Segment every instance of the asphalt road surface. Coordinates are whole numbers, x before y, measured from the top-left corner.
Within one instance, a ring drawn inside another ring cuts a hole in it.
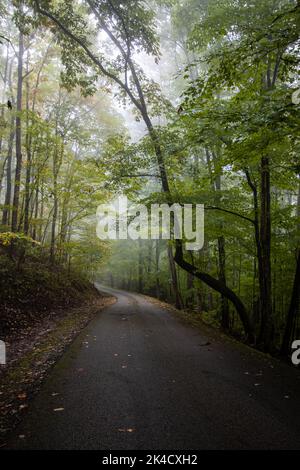
[[[202,332],[179,321],[172,313],[138,295],[110,289],[104,289],[117,297],[117,302],[99,313],[86,329],[82,332],[57,364],[32,403],[26,416],[9,443],[8,448],[25,449],[88,449],[121,450],[134,449],[155,450],[248,449],[300,449],[300,371],[253,351],[246,347],[227,340],[207,329]]]

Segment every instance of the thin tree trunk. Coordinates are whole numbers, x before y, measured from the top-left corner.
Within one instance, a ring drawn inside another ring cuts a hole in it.
[[[143,252],[142,241],[139,237],[138,242],[138,290],[141,294],[143,291]]]
[[[169,265],[171,270],[172,282],[172,289],[174,294],[175,300],[175,304],[177,309],[182,309],[183,307],[183,303],[179,288],[177,272],[176,271],[176,266],[174,261],[174,257],[172,249],[172,245],[168,244],[168,251]]]
[[[9,59],[8,61],[9,55],[8,53],[9,49],[7,44],[7,49],[5,62],[3,78],[2,98],[2,102],[4,102],[6,97],[6,90],[9,72]],[[6,156],[5,160],[4,158],[1,174],[0,181],[0,198],[1,198],[5,168],[7,161],[8,157]],[[2,156],[3,134],[1,132],[0,139],[0,156],[2,159]],[[1,122],[5,121],[4,120],[5,111],[5,107],[1,105]]]
[[[160,256],[159,245],[159,240],[155,240],[155,272],[156,290],[156,296],[159,300],[160,296],[160,287],[159,268],[159,260]]]
[[[212,191],[215,193],[215,203],[218,207],[220,201],[221,181],[221,177],[217,170],[217,157],[215,153],[216,152],[212,152],[213,161],[214,165],[214,173],[212,167],[212,163],[209,151],[207,148],[205,148],[206,158],[211,184]],[[225,239],[223,236],[219,236],[217,240],[218,244],[218,277],[221,282],[226,286],[226,268]],[[229,321],[229,308],[227,299],[221,294],[221,325],[224,330],[229,329],[230,326]]]
[[[29,119],[29,82],[27,78],[26,83],[26,147],[27,159],[26,170],[25,191],[25,195],[24,224],[24,233],[28,235],[29,229],[29,217],[30,205],[31,193],[30,189],[31,177],[32,154],[31,150],[32,144],[32,140],[31,133],[29,133],[29,128],[30,124]],[[29,55],[27,54],[26,74],[28,74],[29,70]]]
[[[22,140],[21,117],[22,105],[23,67],[24,41],[23,33],[20,29],[19,36],[18,65],[17,95],[17,105],[16,128],[16,167],[15,176],[14,195],[13,200],[12,223],[12,231],[16,232],[18,225],[19,202],[20,196],[21,173],[22,171]]]
[[[225,240],[224,236],[219,236],[217,242],[218,240],[218,276],[220,281],[226,286],[226,261],[225,244]],[[227,298],[221,294],[221,325],[223,329],[228,330],[230,326],[229,317],[229,307]],[[214,182],[214,186],[216,194],[216,205],[218,205],[220,201],[221,181],[221,177],[220,173],[217,173],[217,157],[215,153],[216,152],[212,152],[215,173]],[[221,227],[222,229],[222,222]]]
[[[10,222],[10,207],[11,203],[12,185],[12,163],[13,147],[15,135],[15,119],[13,115],[11,118],[11,123],[7,155],[6,178],[6,190],[4,203],[4,207],[2,217],[2,226],[9,226]]]
[[[5,63],[3,79],[2,99],[2,103],[3,102],[5,101],[6,93],[6,88],[8,79],[9,71],[9,47],[7,44],[7,49]],[[2,151],[3,137],[3,136],[1,132],[0,139],[0,155]],[[3,122],[4,118],[4,111],[5,109],[3,105],[1,108],[1,119]]]
[[[271,276],[271,225],[270,202],[270,178],[269,161],[268,157],[262,157],[261,162],[261,202],[260,225],[260,233],[262,272],[261,312],[262,320],[261,325],[261,329],[259,337],[259,342],[265,351],[270,351],[272,347],[273,337],[272,299],[271,288],[272,281]]]

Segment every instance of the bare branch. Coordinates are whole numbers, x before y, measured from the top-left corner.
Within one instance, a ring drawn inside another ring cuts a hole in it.
[[[255,221],[252,219],[248,217],[233,211],[218,207],[212,206],[207,206],[203,209],[208,210],[217,210],[223,212],[228,213],[235,216],[243,219],[255,225]]]

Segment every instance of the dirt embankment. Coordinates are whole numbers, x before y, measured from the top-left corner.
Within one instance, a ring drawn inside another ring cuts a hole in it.
[[[0,339],[5,341],[7,352],[6,365],[0,365],[0,447],[5,447],[6,438],[9,433],[22,418],[30,403],[30,399],[36,394],[52,367],[61,356],[66,348],[89,322],[98,313],[106,306],[114,303],[115,299],[99,292],[91,285],[79,285],[80,292],[71,301],[71,296],[75,288],[73,282],[71,293],[65,285],[66,302],[60,295],[60,301],[39,310],[38,304],[31,311],[27,303],[23,310],[20,306],[6,305],[0,313],[1,331]],[[15,303],[22,304],[18,299]],[[35,301],[32,297],[31,304]]]

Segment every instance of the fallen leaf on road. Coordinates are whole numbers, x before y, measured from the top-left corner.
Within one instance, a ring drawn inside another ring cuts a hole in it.
[[[22,434],[22,435],[17,436],[21,439],[24,439],[25,437],[26,436]]]
[[[27,408],[28,408],[28,404],[22,404],[24,405],[20,405],[19,408],[21,410]]]
[[[19,399],[22,400],[26,399],[27,397],[27,395],[24,391],[22,394],[21,392],[18,396]]]
[[[64,410],[64,408],[56,408],[52,411],[57,412],[59,412]]]

